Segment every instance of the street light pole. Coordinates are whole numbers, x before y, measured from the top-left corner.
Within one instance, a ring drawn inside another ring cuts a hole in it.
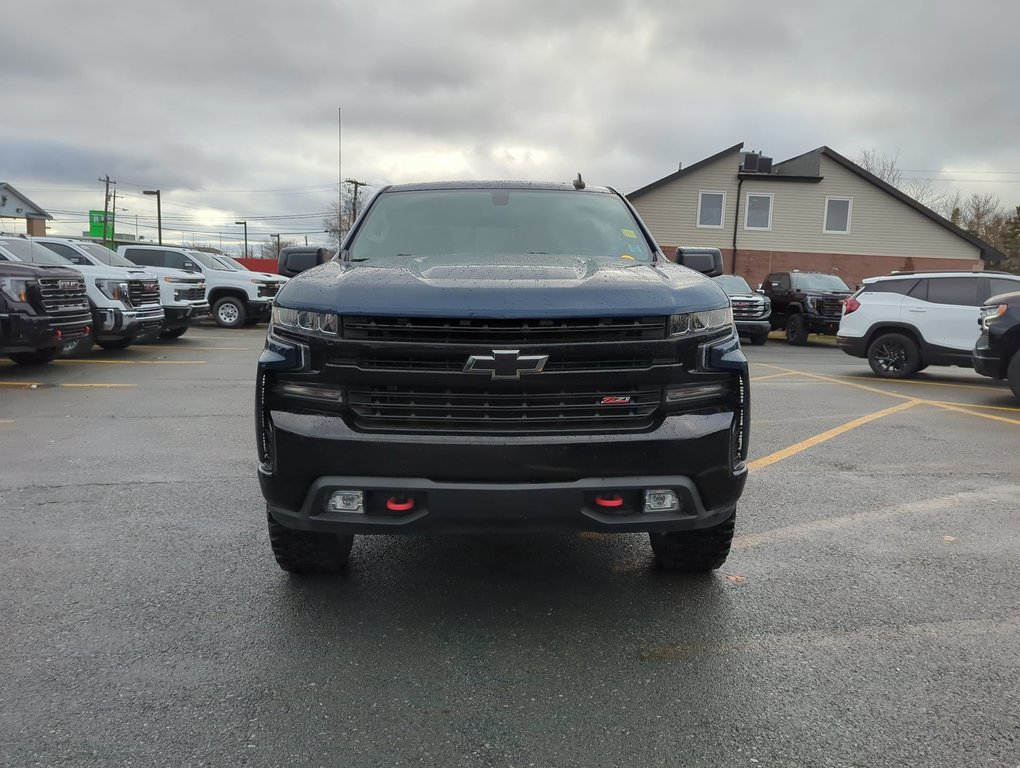
[[[158,189],[154,190],[144,190],[143,195],[155,195],[157,204],[157,216],[158,238],[158,244],[162,245],[161,218],[161,191]]]
[[[235,224],[239,225],[243,225],[244,229],[244,258],[248,258],[248,244],[247,221],[245,220],[243,221],[235,221]]]

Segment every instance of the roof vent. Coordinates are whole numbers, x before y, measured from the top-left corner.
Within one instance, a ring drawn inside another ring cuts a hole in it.
[[[585,189],[585,183],[582,178],[580,171],[576,178],[572,182],[575,189],[580,190]]]
[[[767,174],[771,173],[773,160],[771,157],[765,156],[757,152],[745,152],[740,154],[740,173],[754,173]]]

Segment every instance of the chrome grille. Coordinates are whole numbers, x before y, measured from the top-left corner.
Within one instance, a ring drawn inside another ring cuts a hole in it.
[[[666,318],[661,316],[649,317],[539,319],[459,319],[408,317],[356,316],[343,316],[343,335],[345,339],[358,340],[415,342],[420,343],[505,344],[595,342],[663,339],[666,335]]]
[[[276,283],[271,283],[269,284],[260,284],[258,287],[258,297],[275,297],[279,291],[280,284]]]
[[[128,280],[130,304],[135,307],[138,307],[150,304],[160,305],[159,286],[158,281],[152,280]]]
[[[763,301],[734,299],[731,301],[734,320],[756,320],[768,316],[769,312],[769,306]]]
[[[84,279],[79,277],[71,277],[67,278],[40,278],[39,283],[42,306],[48,314],[55,315],[70,313],[78,313],[88,310],[88,303]]]

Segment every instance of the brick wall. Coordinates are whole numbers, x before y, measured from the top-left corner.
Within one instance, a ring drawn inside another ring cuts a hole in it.
[[[983,262],[970,259],[957,259],[884,256],[767,251],[739,249],[737,257],[737,273],[745,278],[752,287],[757,287],[770,272],[799,270],[837,274],[852,288],[856,288],[864,278],[888,274],[893,271],[926,270],[955,270],[970,271],[983,269]],[[732,270],[732,249],[722,249],[724,261],[724,271],[729,274]],[[672,259],[677,246],[661,245],[662,250]]]

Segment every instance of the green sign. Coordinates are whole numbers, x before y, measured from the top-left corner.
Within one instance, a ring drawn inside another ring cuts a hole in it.
[[[110,234],[107,224],[107,213],[102,210],[89,210],[89,231],[90,237],[106,239]]]

